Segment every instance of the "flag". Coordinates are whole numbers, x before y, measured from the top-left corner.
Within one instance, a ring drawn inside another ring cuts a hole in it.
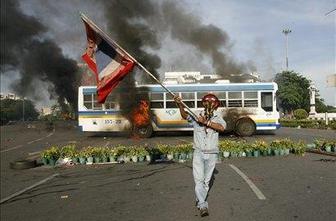
[[[98,103],[104,103],[107,97],[112,91],[127,74],[132,71],[134,65],[134,61],[121,49],[112,41],[108,39],[100,29],[89,20],[85,17],[82,17],[86,30],[88,44],[85,52],[82,56],[82,59],[86,62],[88,66],[96,75],[97,87]]]

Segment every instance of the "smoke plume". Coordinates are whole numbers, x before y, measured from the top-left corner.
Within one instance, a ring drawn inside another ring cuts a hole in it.
[[[35,82],[38,80],[52,84],[49,88],[49,92],[51,96],[55,95],[63,111],[67,102],[76,108],[76,102],[78,82],[78,69],[76,61],[68,58],[64,56],[59,46],[53,40],[45,38],[44,34],[48,29],[34,17],[23,14],[20,9],[18,1],[14,0],[10,1],[1,0],[1,30],[7,30],[1,34],[1,41],[3,45],[1,52],[1,75],[10,70],[17,70],[20,74],[20,79],[12,84],[12,86],[15,92],[21,96],[30,96],[37,97],[33,95],[41,93],[40,88],[37,88]]]

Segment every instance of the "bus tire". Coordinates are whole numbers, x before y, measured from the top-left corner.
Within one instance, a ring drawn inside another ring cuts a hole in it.
[[[36,167],[36,160],[16,160],[18,161],[10,162],[10,168],[13,169],[17,169],[19,170],[32,168]]]
[[[133,132],[134,135],[137,136],[141,138],[147,138],[151,137],[152,133],[153,133],[153,129],[151,125],[146,125],[148,126],[138,127],[134,127]]]
[[[254,134],[256,130],[256,126],[254,122],[251,119],[247,118],[242,118],[244,119],[239,119],[236,125],[236,126],[235,130],[238,135],[243,136],[250,136]]]

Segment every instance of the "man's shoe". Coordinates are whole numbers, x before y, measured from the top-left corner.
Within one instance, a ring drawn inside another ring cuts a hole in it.
[[[200,212],[201,217],[204,217],[209,215],[208,209],[206,208],[202,208],[201,207]]]

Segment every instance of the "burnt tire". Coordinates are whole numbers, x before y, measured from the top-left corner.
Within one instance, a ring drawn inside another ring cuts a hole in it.
[[[11,169],[15,169],[19,170],[32,168],[36,167],[36,160],[16,160],[18,161],[10,162],[10,167]]]
[[[254,122],[250,119],[246,118],[238,120],[238,121],[236,125],[235,132],[240,136],[250,136],[254,134],[256,130],[256,126]]]
[[[147,125],[147,126],[138,127],[134,127],[133,130],[133,135],[137,136],[141,138],[147,138],[151,137],[152,133],[153,133],[153,129],[151,125]]]

